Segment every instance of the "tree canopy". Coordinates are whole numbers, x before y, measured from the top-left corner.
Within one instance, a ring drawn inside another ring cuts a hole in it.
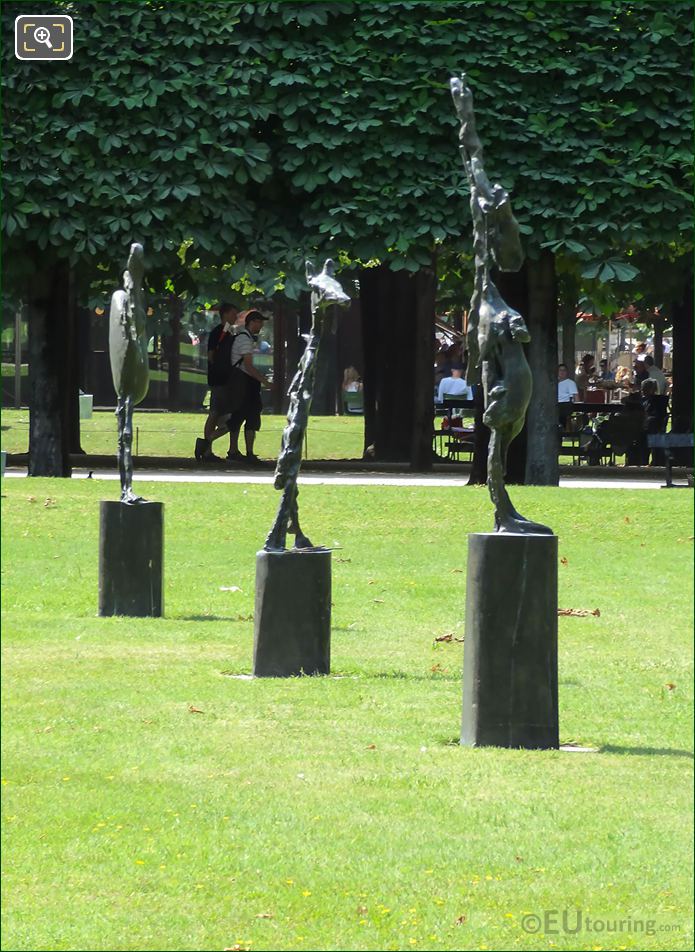
[[[315,250],[358,264],[379,260],[414,272],[431,260],[433,250],[470,248],[467,190],[456,152],[456,120],[447,87],[450,74],[465,70],[472,86],[490,174],[510,190],[530,256],[547,247],[579,262],[589,280],[630,279],[629,255],[649,247],[671,256],[688,249],[690,230],[692,6],[686,2],[622,2],[556,4],[542,0],[482,3],[477,0],[425,4],[409,2],[57,3],[52,10],[72,13],[75,25],[75,52],[71,62],[20,62],[11,55],[12,21],[25,5],[6,2],[2,11],[5,41],[5,208],[2,221],[7,269],[31,245],[91,265],[121,256],[131,239],[144,240],[152,266],[171,267],[177,251],[186,244],[188,262],[232,264],[230,281],[245,276],[269,294],[278,286],[294,297],[302,286],[302,258]]]

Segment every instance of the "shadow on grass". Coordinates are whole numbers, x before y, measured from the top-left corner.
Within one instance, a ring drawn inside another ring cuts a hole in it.
[[[229,622],[247,621],[252,620],[252,616],[245,616],[241,615],[233,616],[203,615],[182,615],[178,616],[172,616],[182,621],[205,622],[220,622],[224,621]]]
[[[606,745],[600,748],[599,753],[606,753],[649,756],[662,756],[681,757],[690,759],[694,759],[694,752],[675,748],[626,747],[611,745]]]
[[[462,676],[460,672],[448,673],[436,671],[426,674],[409,673],[398,671],[391,672],[361,672],[361,676],[370,680],[397,680],[417,682],[429,682],[433,681],[454,682],[460,682]]]

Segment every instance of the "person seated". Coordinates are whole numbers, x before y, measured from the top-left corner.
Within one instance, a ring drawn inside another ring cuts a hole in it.
[[[575,374],[575,382],[579,391],[583,397],[583,393],[596,378],[597,374],[593,355],[589,354],[585,354],[582,358],[580,363],[576,369]]]
[[[353,393],[362,391],[363,385],[359,373],[353,366],[350,366],[345,369],[343,379],[343,384],[342,386],[343,392]]]
[[[633,362],[633,376],[635,388],[639,391],[644,380],[649,378],[649,370],[646,364],[646,359],[637,357]]]
[[[459,365],[452,367],[449,376],[442,379],[439,385],[438,394],[438,402],[442,402],[445,396],[456,397],[460,397],[464,400],[473,400],[473,393],[463,376],[463,367]]]
[[[643,461],[645,465],[649,465],[649,451],[646,439],[646,435],[665,433],[668,419],[668,409],[669,397],[658,391],[658,383],[656,379],[648,378],[641,383],[641,401],[645,416],[645,438],[643,446]],[[651,465],[664,465],[665,461],[663,449],[654,449],[652,453]]]
[[[629,390],[632,385],[632,371],[627,367],[621,366],[617,368],[615,376],[615,381],[618,388]]]
[[[643,363],[647,370],[649,378],[656,381],[658,388],[658,394],[663,395],[666,393],[667,387],[667,380],[665,375],[661,369],[655,365],[654,357],[648,354],[645,358]]]
[[[599,361],[599,380],[604,382],[609,381],[615,381],[615,374],[608,369],[608,362],[605,358]]]
[[[569,403],[578,401],[578,388],[576,382],[569,377],[568,366],[561,362],[558,366],[558,403]]]
[[[576,383],[569,376],[569,371],[566,364],[560,363],[558,366],[558,394],[557,398],[559,406],[558,420],[561,430],[567,429],[568,420],[572,413],[572,409],[571,404],[576,403],[579,397],[578,389]]]

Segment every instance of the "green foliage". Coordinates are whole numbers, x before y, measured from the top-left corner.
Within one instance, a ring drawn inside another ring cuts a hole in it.
[[[691,94],[692,7],[686,2],[613,2],[585,5],[526,2],[410,2],[225,3],[82,3],[55,6],[73,11],[76,36],[74,58],[66,63],[28,63],[6,56],[5,210],[1,224],[10,256],[33,244],[88,262],[121,256],[132,238],[146,241],[150,263],[167,269],[184,241],[203,265],[236,259],[240,274],[267,295],[281,285],[290,297],[299,292],[304,255],[315,252],[346,256],[350,261],[388,260],[393,268],[419,269],[437,248],[460,249],[470,230],[467,191],[456,151],[456,122],[448,90],[448,75],[465,69],[473,87],[490,176],[510,188],[530,255],[547,246],[585,263],[603,261],[597,280],[627,280],[624,250],[686,244],[690,230]],[[6,2],[2,12],[6,48],[12,40],[12,20],[25,6]]]

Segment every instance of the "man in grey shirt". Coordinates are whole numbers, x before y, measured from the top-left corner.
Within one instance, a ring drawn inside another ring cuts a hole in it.
[[[648,371],[649,377],[657,382],[658,388],[658,394],[662,395],[666,393],[667,383],[666,377],[661,369],[656,366],[652,355],[647,355],[644,359],[644,363]]]

